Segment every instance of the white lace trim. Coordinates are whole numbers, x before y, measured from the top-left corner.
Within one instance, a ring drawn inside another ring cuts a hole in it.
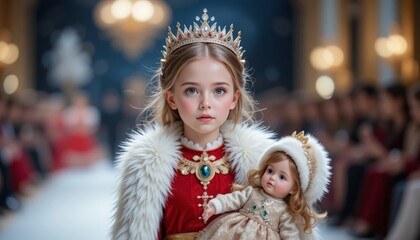
[[[218,139],[211,143],[208,143],[205,148],[201,147],[200,145],[189,140],[185,137],[182,137],[181,139],[181,143],[185,146],[192,149],[202,151],[206,150],[207,151],[215,149],[219,147],[223,144],[223,138],[221,134],[220,134]]]

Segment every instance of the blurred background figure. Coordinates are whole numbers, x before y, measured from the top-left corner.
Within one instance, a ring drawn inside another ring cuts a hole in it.
[[[63,117],[64,119],[64,132],[66,137],[64,145],[64,152],[62,156],[62,160],[66,166],[87,166],[94,163],[95,161],[102,160],[104,156],[98,143],[96,135],[100,124],[100,117],[99,112],[95,107],[91,105],[88,96],[83,92],[76,92],[71,99],[71,105],[64,109]]]
[[[390,220],[389,225],[390,230],[387,235],[386,239],[418,239],[420,233],[417,227],[420,223],[420,210],[418,202],[420,198],[420,85],[415,85],[408,90],[408,97],[409,109],[411,120],[406,128],[403,150],[401,154],[394,154],[391,158],[387,158],[383,166],[384,172],[390,177],[398,176],[397,182],[394,187],[393,194]]]
[[[281,110],[282,116],[283,121],[277,133],[282,136],[288,135],[296,129],[304,129],[304,118],[302,106],[301,99],[298,92],[294,92],[286,95],[287,96],[284,101]],[[280,115],[280,111],[276,114]]]
[[[44,117],[43,125],[46,132],[46,139],[50,145],[51,159],[51,170],[53,171],[61,169],[65,167],[65,164],[63,160],[63,157],[65,149],[65,137],[66,139],[64,117],[65,101],[64,97],[60,94],[56,94],[46,97],[44,104],[44,109],[45,109],[43,113]]]
[[[3,215],[3,209],[14,211],[19,210],[21,205],[19,200],[15,196],[16,192],[13,186],[12,187],[13,182],[12,181],[11,162],[13,159],[13,155],[17,154],[18,148],[14,143],[12,138],[10,129],[7,123],[6,117],[7,107],[7,100],[5,96],[1,96],[0,101],[0,122],[1,126],[0,131],[0,145],[1,143],[0,154],[0,204],[1,208],[0,215]]]
[[[370,157],[372,162],[368,165],[363,178],[362,187],[359,198],[359,204],[356,215],[355,231],[357,236],[364,237],[384,236],[387,232],[389,219],[389,213],[391,206],[391,192],[396,181],[401,178],[400,173],[389,174],[384,169],[389,165],[388,161],[392,162],[399,158],[404,146],[404,142],[408,120],[408,110],[405,87],[398,85],[392,85],[381,90],[379,103],[380,115],[381,120],[377,136],[383,137],[375,137],[372,130],[366,128],[362,129],[361,136],[366,154]]]
[[[121,103],[121,98],[115,89],[108,89],[104,94],[102,99],[100,112],[101,114],[101,122],[100,129],[101,133],[105,138],[106,144],[108,148],[108,154],[112,161],[114,161],[118,150],[117,146],[119,144],[118,140],[119,140],[118,136],[120,128],[119,128],[122,116]]]

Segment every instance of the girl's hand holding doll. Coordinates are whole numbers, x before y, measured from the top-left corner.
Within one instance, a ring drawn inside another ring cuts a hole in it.
[[[213,216],[214,215],[216,210],[215,211],[215,207],[211,204],[209,204],[202,214],[202,218],[204,222],[204,224],[206,224],[209,218]]]

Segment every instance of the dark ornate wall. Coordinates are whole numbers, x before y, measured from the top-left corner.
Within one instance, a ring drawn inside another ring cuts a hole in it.
[[[288,89],[293,89],[293,36],[294,24],[291,0],[265,0],[257,2],[253,0],[230,1],[218,0],[213,1],[183,0],[166,0],[172,11],[171,25],[173,29],[177,21],[188,26],[196,16],[201,14],[203,8],[207,8],[210,16],[215,16],[219,25],[225,25],[234,24],[236,32],[241,30],[243,38],[242,44],[246,50],[245,57],[252,69],[252,74],[255,79],[254,92],[259,92],[279,85]],[[104,90],[108,88],[115,88],[120,89],[123,81],[135,75],[148,79],[152,74],[151,70],[157,67],[159,63],[161,46],[163,45],[166,29],[162,30],[160,37],[155,40],[152,48],[147,49],[141,56],[135,59],[127,59],[120,50],[114,48],[108,38],[97,28],[91,15],[98,0],[40,0],[37,4],[33,25],[36,30],[36,35],[34,39],[36,48],[36,89],[50,92],[58,90],[48,82],[48,68],[51,64],[48,55],[53,46],[53,41],[61,30],[67,27],[73,27],[77,29],[84,43],[83,47],[92,54],[93,78],[85,88],[91,93],[93,98],[99,98]]]

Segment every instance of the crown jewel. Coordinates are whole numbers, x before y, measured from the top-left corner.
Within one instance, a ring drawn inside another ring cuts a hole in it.
[[[163,46],[164,50],[162,51],[163,57],[161,60],[162,65],[165,63],[167,58],[177,49],[181,47],[192,43],[201,42],[214,43],[222,45],[228,48],[235,53],[238,59],[242,64],[246,61],[241,58],[245,52],[240,45],[241,37],[241,32],[239,31],[235,40],[233,34],[233,25],[230,25],[230,29],[227,33],[225,26],[222,31],[220,27],[221,26],[217,26],[217,22],[214,22],[215,18],[211,17],[209,20],[209,16],[207,13],[207,9],[203,9],[203,13],[201,17],[196,16],[196,22],[201,20],[201,26],[195,22],[193,22],[193,27],[190,25],[188,29],[184,24],[184,31],[181,30],[181,25],[177,22],[177,30],[176,37],[172,32],[171,27],[168,27],[168,35],[166,39],[165,38],[166,45]]]

